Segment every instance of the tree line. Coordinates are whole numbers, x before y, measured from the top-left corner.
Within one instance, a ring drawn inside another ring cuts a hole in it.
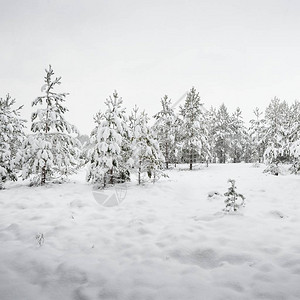
[[[38,97],[31,104],[35,109],[31,117],[31,134],[25,134],[26,121],[19,116],[23,106],[15,108],[16,101],[9,95],[0,99],[0,189],[7,180],[17,180],[20,175],[24,179],[30,178],[32,185],[42,185],[49,181],[63,180],[84,165],[87,165],[87,180],[101,187],[129,180],[132,172],[137,172],[139,184],[146,179],[154,181],[164,175],[163,170],[169,168],[170,164],[187,163],[192,171],[195,162],[207,163],[245,162],[259,163],[264,162],[268,165],[266,171],[277,174],[280,163],[291,163],[291,172],[298,173],[300,169],[300,104],[297,100],[291,105],[275,97],[263,112],[256,108],[248,127],[244,121],[239,107],[231,114],[223,103],[219,108],[205,108],[197,91],[194,87],[189,90],[183,104],[176,113],[170,98],[166,95],[161,100],[161,110],[154,115],[152,121],[146,112],[141,110],[136,106],[127,114],[123,101],[116,91],[105,102],[105,110],[97,113],[94,117],[95,126],[89,137],[80,135],[77,129],[65,119],[64,115],[68,110],[65,104],[68,93],[55,93],[55,88],[61,84],[61,77],[55,77],[53,69],[50,65],[44,78],[43,95]]]

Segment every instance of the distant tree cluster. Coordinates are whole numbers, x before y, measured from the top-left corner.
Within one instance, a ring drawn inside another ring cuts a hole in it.
[[[292,173],[298,173],[300,170],[300,102],[296,101],[291,105],[289,107],[288,103],[277,98],[274,98],[266,109],[263,129],[266,148],[264,154],[265,160],[269,167],[269,171],[273,173],[278,173],[278,167],[279,163],[288,163],[292,164],[291,169]]]
[[[248,128],[243,119],[241,109],[237,108],[231,115],[224,103],[217,109],[213,107],[205,109],[196,90],[192,88],[187,95],[184,106],[180,107],[179,114],[175,114],[171,108],[171,102],[166,95],[162,100],[163,110],[156,115],[157,122],[155,127],[165,159],[167,169],[169,163],[189,163],[191,169],[194,162],[228,163],[236,163],[242,162],[251,163],[267,163],[267,171],[274,173],[278,172],[278,164],[283,163],[291,163],[291,171],[297,174],[300,170],[300,102],[296,101],[291,105],[274,97],[263,113],[257,108],[253,109],[254,118],[250,120]],[[168,105],[165,104],[167,98]]]
[[[130,180],[132,172],[137,173],[138,183],[142,183],[145,179],[155,181],[163,174],[163,169],[168,169],[170,164],[187,163],[192,171],[194,163],[236,163],[243,162],[259,163],[264,162],[268,165],[266,171],[278,174],[279,163],[290,163],[292,173],[300,172],[300,102],[296,101],[291,105],[275,97],[263,112],[255,107],[253,120],[246,127],[239,107],[231,114],[223,103],[219,108],[205,108],[194,86],[187,94],[185,100],[178,112],[174,110],[171,99],[166,95],[161,100],[161,110],[154,115],[152,122],[147,114],[136,106],[127,114],[122,99],[116,91],[105,102],[106,109],[97,113],[94,118],[95,127],[89,136],[80,135],[76,127],[67,122],[64,115],[68,110],[64,104],[68,94],[54,92],[55,87],[61,84],[61,77],[55,77],[50,65],[44,78],[43,95],[36,98],[31,105],[37,109],[32,114],[31,134],[24,134],[25,122],[20,116],[21,107],[14,109],[15,101],[10,95],[0,99],[0,190],[7,180],[17,180],[19,175],[24,179],[30,178],[32,184],[42,185],[53,180],[63,180],[83,166],[87,165],[87,180],[101,187]]]

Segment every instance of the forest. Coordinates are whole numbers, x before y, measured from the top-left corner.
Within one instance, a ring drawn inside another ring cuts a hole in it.
[[[253,117],[247,125],[243,119],[242,112],[238,106],[234,112],[229,112],[224,102],[220,107],[204,107],[199,94],[194,87],[190,89],[178,111],[175,110],[171,99],[166,95],[161,98],[161,110],[151,117],[137,106],[129,112],[116,90],[105,101],[106,109],[97,113],[94,117],[95,126],[90,135],[81,135],[75,126],[68,122],[64,115],[68,110],[65,104],[69,93],[56,93],[55,88],[61,84],[61,77],[55,77],[53,69],[50,65],[45,71],[43,94],[32,101],[31,126],[28,121],[21,118],[22,106],[18,107],[15,99],[9,94],[0,99],[0,187],[4,188],[5,181],[30,178],[31,185],[43,185],[47,182],[66,180],[70,174],[74,174],[83,166],[87,167],[86,180],[101,188],[113,184],[130,180],[132,171],[137,173],[139,185],[146,179],[153,181],[164,175],[164,170],[176,164],[188,164],[190,171],[195,163],[202,163],[208,165],[212,163],[266,163],[265,171],[278,176],[281,164],[289,164],[291,173],[298,173],[300,169],[300,102],[296,101],[290,105],[274,96],[264,111],[256,107],[253,111]],[[25,127],[30,127],[30,134],[25,133]]]

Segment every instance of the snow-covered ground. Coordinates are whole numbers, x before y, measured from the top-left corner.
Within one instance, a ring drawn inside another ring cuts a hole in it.
[[[182,170],[172,170],[168,172],[170,177],[153,184],[138,186],[133,182],[129,184],[126,199],[117,207],[104,207],[98,204],[93,197],[92,186],[84,182],[84,171],[65,184],[42,187],[29,187],[22,183],[10,184],[5,191],[0,191],[0,300],[71,299],[79,300],[98,299],[172,300],[213,299],[300,299],[300,178],[292,175],[280,176],[262,174],[263,167],[255,168],[247,164],[214,165],[194,171]],[[246,206],[237,214],[224,215],[221,210],[225,207],[223,194],[227,191],[229,178],[235,179],[239,192],[246,196]],[[36,236],[42,234],[44,238],[38,243]]]

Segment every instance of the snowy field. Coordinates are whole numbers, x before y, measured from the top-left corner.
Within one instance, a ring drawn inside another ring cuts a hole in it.
[[[256,168],[249,164],[212,165],[191,172],[186,170],[171,170],[168,177],[156,183],[139,186],[135,182],[129,183],[126,199],[117,207],[104,207],[98,204],[93,197],[92,186],[84,182],[85,172],[81,172],[65,184],[31,188],[20,182],[8,185],[6,190],[0,192],[0,300],[47,300],[58,299],[65,300],[122,299],[143,300],[158,299],[162,300],[257,299],[300,299],[300,177],[292,175],[276,176],[262,174],[263,166]],[[222,211],[229,178],[236,179],[237,191],[246,196],[246,206],[237,214],[224,215]],[[39,243],[35,236],[39,234],[44,234]]]

